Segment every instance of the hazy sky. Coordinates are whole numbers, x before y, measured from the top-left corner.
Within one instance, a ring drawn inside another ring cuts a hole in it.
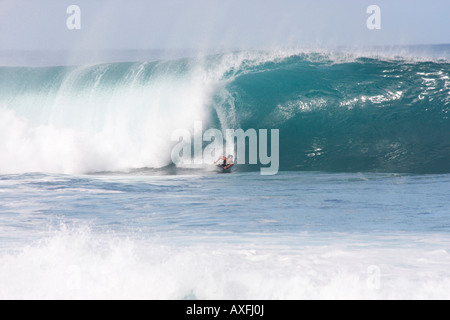
[[[450,0],[269,0],[94,0],[0,0],[0,50],[36,50],[113,49],[230,48],[284,46],[300,47],[305,46],[352,45],[389,45],[450,43]],[[74,4],[81,8],[81,30],[70,30],[66,27],[67,7]],[[367,6],[377,4],[381,9],[381,30],[369,30],[365,24],[370,15],[366,13]]]

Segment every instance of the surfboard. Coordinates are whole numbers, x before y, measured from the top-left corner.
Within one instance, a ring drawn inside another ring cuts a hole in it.
[[[230,167],[226,169],[221,165],[219,164],[215,164],[215,165],[217,168],[219,173],[231,173],[231,169],[233,166]]]

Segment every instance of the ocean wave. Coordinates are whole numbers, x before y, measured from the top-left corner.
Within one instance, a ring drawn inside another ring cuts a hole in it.
[[[445,59],[414,59],[407,57],[326,52],[306,52],[281,50],[269,52],[239,52],[167,61],[112,63],[74,67],[0,67],[0,173],[43,172],[79,173],[129,170],[139,168],[163,168],[173,165],[170,157],[173,146],[170,135],[179,128],[192,129],[196,121],[203,121],[205,129],[280,129],[280,170],[373,171],[417,173],[450,173],[450,63]],[[236,170],[253,170],[255,166],[243,165]]]

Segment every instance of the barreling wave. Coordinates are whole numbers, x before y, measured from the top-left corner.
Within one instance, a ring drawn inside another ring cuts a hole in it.
[[[172,133],[178,128],[192,128],[195,121],[204,121],[205,128],[280,129],[280,170],[355,171],[372,171],[418,173],[450,173],[450,63],[446,60],[420,60],[336,54],[285,52],[238,52],[207,57],[138,63],[114,63],[75,67],[0,67],[0,173],[29,172],[33,171],[75,173],[129,170],[139,168],[164,168],[171,165]],[[243,166],[241,170],[253,169]]]

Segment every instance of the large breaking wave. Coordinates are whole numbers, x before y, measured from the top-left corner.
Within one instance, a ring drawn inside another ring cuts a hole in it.
[[[446,60],[421,60],[323,53],[283,52],[241,52],[168,61],[113,63],[74,67],[0,67],[0,173],[44,172],[81,173],[127,170],[141,168],[164,168],[171,165],[172,133],[179,128],[192,128],[195,121],[204,121],[205,128],[280,129],[280,170],[366,171],[421,173],[450,173],[450,63]],[[250,165],[237,170],[254,169]]]

